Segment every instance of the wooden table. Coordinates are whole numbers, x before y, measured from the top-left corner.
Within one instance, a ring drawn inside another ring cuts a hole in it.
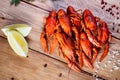
[[[120,29],[119,31],[120,26],[118,26],[120,23],[120,19],[117,20],[115,17],[111,16],[109,12],[106,12],[107,7],[109,7],[114,4],[118,6],[119,8],[118,10],[114,9],[113,8],[113,13],[120,12],[120,0],[106,0],[107,4],[107,5],[106,9],[101,9],[102,5],[101,6],[101,1],[97,0],[36,0],[32,2],[27,2],[23,0],[21,2],[17,7],[13,6],[10,6],[10,0],[0,0],[0,29],[3,28],[6,25],[14,23],[25,23],[31,26],[32,30],[30,34],[26,38],[28,42],[29,46],[29,50],[28,57],[26,58],[21,57],[15,54],[13,50],[10,47],[6,38],[2,32],[1,29],[0,32],[0,80],[67,80],[69,77],[69,80],[94,80],[96,79],[92,76],[97,73],[98,77],[99,80],[105,80],[103,79],[112,80],[120,80],[120,69],[117,69],[113,70],[116,65],[119,67],[120,63],[118,65],[118,62],[120,58],[119,52],[120,48],[120,33],[119,35]],[[70,5],[74,6],[76,10],[80,9],[85,10],[83,9],[87,8],[93,11],[93,14],[100,17],[107,22],[110,30],[113,36],[110,45],[110,49],[109,54],[102,63],[96,62],[98,61],[97,59],[94,65],[96,67],[92,70],[88,69],[87,67],[83,67],[82,72],[80,73],[75,72],[72,69],[68,75],[69,69],[65,61],[60,58],[57,54],[59,52],[55,51],[53,55],[51,55],[44,53],[42,49],[40,44],[39,39],[41,32],[43,29],[44,21],[44,17],[47,16],[50,10],[57,10],[61,8],[66,9],[68,5]],[[120,17],[120,14],[114,15]],[[118,54],[116,55],[115,51],[118,51]],[[112,62],[109,62],[109,59],[112,59]],[[99,67],[100,64],[100,69]]]

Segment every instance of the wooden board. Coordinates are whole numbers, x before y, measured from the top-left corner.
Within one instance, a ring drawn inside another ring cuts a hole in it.
[[[42,2],[39,0],[37,0],[31,3],[27,3],[23,1],[20,5],[16,7],[12,6],[9,5],[10,1],[11,0],[2,0],[5,2],[1,4],[0,7],[0,17],[3,17],[0,20],[0,29],[6,25],[14,23],[25,23],[29,24],[33,28],[31,32],[27,38],[27,40],[29,44],[30,51],[29,54],[34,54],[34,52],[38,54],[39,51],[41,55],[42,54],[45,54],[46,58],[47,60],[47,58],[52,59],[50,58],[54,59],[55,64],[57,64],[65,66],[67,65],[63,64],[64,63],[64,59],[63,61],[57,54],[57,50],[55,51],[53,55],[49,55],[43,52],[43,51],[40,44],[39,43],[39,37],[43,27],[44,23],[44,17],[48,15],[48,10],[63,8],[64,9],[66,8],[68,4],[58,4],[58,2],[60,3],[64,2],[62,1],[61,2],[53,1],[53,3],[50,1],[49,0],[49,4],[44,1]],[[110,69],[110,64],[103,70],[99,70],[98,75],[103,78],[106,79],[112,80],[115,79],[120,79],[119,75],[118,73],[120,72],[119,70],[117,71],[110,72],[109,67]],[[97,69],[96,66],[94,70],[91,70],[85,67],[83,67],[83,70],[89,72],[80,75],[83,76],[81,79],[88,80],[96,70]],[[118,39],[114,38],[112,38],[111,45],[110,49],[119,49],[119,45],[120,41]],[[45,74],[49,74],[44,76],[48,76],[48,77],[43,78],[47,80],[47,78],[49,79],[49,77],[48,75],[51,75],[52,68],[54,71],[54,67],[51,66],[51,70],[49,69],[47,73],[43,73],[42,76]],[[111,55],[109,55],[105,60],[101,66],[104,66],[107,60],[111,58]],[[3,73],[0,73],[0,74],[4,76],[3,80],[4,78],[4,80],[8,79],[5,77],[11,75],[12,74],[3,75]],[[115,34],[119,39],[119,33],[115,32],[117,31],[113,31],[111,32]],[[3,61],[4,56],[1,56],[1,64],[4,65],[4,59]],[[21,74],[20,74],[16,76],[18,80],[19,79],[21,78],[18,76],[22,76],[22,74]],[[1,31],[0,32],[0,36],[5,37]],[[72,77],[75,79],[80,79],[79,76],[77,75],[78,77]],[[73,76],[77,74],[79,73],[73,72]],[[65,72],[65,77],[67,77],[67,72]],[[36,64],[37,66],[39,62],[39,60],[38,60]],[[55,77],[51,76],[52,77],[51,80],[55,80],[53,78]],[[24,78],[29,79],[28,77],[28,75]],[[14,66],[15,70],[17,70],[16,66]],[[6,47],[2,50],[5,51],[7,51],[5,49]],[[0,43],[0,45],[5,45],[2,43]],[[32,65],[34,62],[33,60],[33,63],[27,65]],[[50,4],[54,4],[54,6],[50,6],[52,5]],[[54,64],[52,63],[50,64],[54,66]],[[4,68],[6,68],[6,69],[10,66],[8,66]],[[1,70],[5,70],[3,68],[3,66]],[[35,76],[38,76],[42,73],[38,73],[40,74]],[[53,72],[55,76],[55,74],[57,73]],[[87,79],[83,77],[88,77]],[[1,53],[1,55],[4,54],[4,53]],[[15,59],[16,63],[18,62]],[[90,73],[89,77],[88,74],[88,73]],[[76,7],[76,9],[80,9],[78,8]],[[9,44],[5,44],[6,46]],[[65,2],[67,2],[68,1],[64,1]],[[38,56],[36,55],[35,55],[36,57]],[[11,61],[12,60],[8,61],[11,62]],[[58,5],[57,7],[55,6]],[[100,6],[99,4],[98,7]],[[9,54],[11,53],[10,51]],[[19,60],[18,63],[20,62]],[[96,2],[95,4],[97,4]],[[6,53],[8,52],[4,52]],[[34,58],[32,59],[34,60]],[[61,62],[62,60],[62,64]],[[40,64],[42,64],[41,62]],[[22,67],[21,68],[22,70]],[[29,73],[29,70],[28,71]],[[64,73],[64,70],[63,71]]]
[[[3,43],[1,44],[0,45],[0,79],[3,80],[13,80],[12,78],[14,78],[14,80],[41,80],[41,79],[44,80],[66,80],[68,77],[68,73],[69,69],[67,68],[66,64],[51,58],[42,54],[40,54],[40,53],[29,49],[29,54],[28,58],[24,58],[17,55],[16,55],[10,47],[6,39],[2,37],[0,37],[0,43]],[[92,77],[88,75],[81,73],[77,73],[73,71],[71,71],[69,75],[70,75],[69,78],[70,80],[77,79],[75,80],[83,79],[85,80],[92,79]]]

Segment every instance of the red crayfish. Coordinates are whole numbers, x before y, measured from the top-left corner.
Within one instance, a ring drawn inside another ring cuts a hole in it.
[[[87,9],[82,12],[84,13],[80,14],[71,6],[68,6],[67,11],[66,13],[63,9],[58,10],[58,12],[54,11],[51,11],[46,19],[46,23],[45,23],[43,32],[41,34],[40,38],[40,42],[45,52],[51,51],[48,53],[52,53],[58,43],[58,47],[60,54],[61,56],[62,54],[62,58],[65,59],[65,60],[70,68],[78,72],[80,72],[81,69],[83,65],[85,65],[92,69],[94,68],[93,64],[97,57],[100,49],[103,49],[103,52],[100,58],[100,61],[102,61],[106,56],[109,50],[109,42],[111,38],[111,35],[108,29],[108,27],[106,23],[99,18],[94,16],[91,11]],[[50,46],[48,49],[48,43]],[[50,51],[49,49],[50,48]]]

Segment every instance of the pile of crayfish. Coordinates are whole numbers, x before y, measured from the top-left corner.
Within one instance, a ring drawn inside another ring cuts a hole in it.
[[[102,20],[98,17],[93,15],[91,11],[89,9],[85,9],[83,12],[79,13],[71,6],[68,6],[67,11],[65,11],[62,9],[60,9],[56,12],[55,10],[51,11],[50,11],[49,15],[46,19],[46,23],[45,23],[43,32],[41,34],[40,38],[40,42],[45,52],[49,53],[49,54],[53,53],[53,52],[57,44],[58,46],[59,54],[67,63],[69,68],[70,68],[78,72],[80,72],[80,71],[84,64],[85,65],[91,69],[95,68],[94,67],[93,64],[97,57],[100,50],[102,49],[102,51],[103,51],[99,60],[101,61],[105,58],[108,53],[109,49],[109,43],[111,39],[111,33],[109,32],[107,24]]]

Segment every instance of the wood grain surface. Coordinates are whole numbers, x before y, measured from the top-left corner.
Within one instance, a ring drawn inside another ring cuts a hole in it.
[[[58,53],[57,49],[55,50],[53,55],[50,55],[46,53],[44,53],[41,47],[41,45],[39,41],[39,37],[43,29],[43,27],[45,22],[44,18],[48,15],[49,11],[54,9],[57,10],[61,8],[65,9],[68,5],[72,5],[72,3],[70,3],[70,0],[61,0],[57,1],[53,0],[36,0],[32,2],[26,2],[23,0],[22,1],[17,7],[13,6],[10,6],[10,0],[1,0],[0,3],[0,29],[3,28],[6,25],[16,23],[25,23],[32,27],[32,31],[31,32],[26,38],[28,42],[29,46],[29,57],[27,58],[23,58],[18,56],[13,52],[8,43],[5,36],[4,35],[1,30],[0,31],[0,80],[9,80],[13,78],[15,79],[13,80],[42,80],[40,79],[47,80],[64,80],[68,79],[68,74],[69,68],[68,70],[67,65],[64,61],[64,60],[59,57],[57,53]],[[109,28],[113,36],[110,44],[110,48],[109,54],[106,58],[102,63],[100,63],[101,68],[98,70],[97,74],[99,77],[99,79],[116,80],[120,80],[120,75],[119,77],[120,69],[112,71],[112,73],[110,70],[112,65],[113,66],[115,65],[113,64],[108,64],[107,67],[104,67],[104,66],[108,60],[112,58],[113,55],[111,54],[110,53],[111,52],[115,49],[116,50],[120,50],[120,39],[119,30],[119,26],[112,26],[111,23],[113,23],[112,20],[109,20],[105,18],[109,18],[105,16],[104,17],[100,17],[104,20],[110,25]],[[87,67],[83,67],[82,72],[80,73],[75,72],[71,70],[71,71],[69,75],[70,80],[92,80],[96,79],[92,77],[92,73],[93,75],[97,69],[97,67],[95,66],[98,60],[97,59],[95,65],[94,63],[95,68],[92,70],[88,69]],[[88,4],[88,2],[89,2],[89,6],[93,5],[95,6],[91,6],[94,8],[101,11],[100,8],[100,2],[96,0],[95,2],[94,0],[88,1],[87,3],[83,1],[81,0],[79,0],[79,3],[77,3],[77,0],[74,3],[73,1],[73,5],[78,11],[79,7],[84,10],[85,8],[89,8],[94,12],[96,11],[90,7],[86,7],[86,5],[80,6],[78,4],[84,3]],[[120,56],[115,56],[114,61],[117,60],[115,61],[119,60]],[[103,14],[97,13],[97,12],[93,14],[95,14],[101,16],[103,16]],[[113,1],[112,3],[117,5],[119,4],[115,2],[117,1]],[[111,1],[107,0],[111,5]],[[119,24],[119,21],[117,21],[116,24]],[[44,67],[45,64],[47,64],[47,67]],[[111,28],[115,27],[115,29],[114,30]],[[111,17],[111,19],[114,19],[114,17]],[[60,78],[59,76],[62,74],[62,75]],[[111,63],[115,63],[117,62],[113,62]],[[96,6],[98,7],[93,7]],[[105,14],[104,10],[103,11]],[[84,0],[86,1],[88,0]]]
[[[66,65],[66,64],[51,58],[45,55],[41,54],[38,54],[40,53],[29,49],[29,54],[27,58],[19,57],[21,56],[16,55],[10,47],[6,39],[1,37],[0,38],[0,42],[2,43],[0,49],[0,80],[13,80],[10,78],[14,78],[14,80],[67,80],[68,76],[68,72],[69,70]],[[69,79],[71,80],[75,79],[77,80],[82,79],[89,80],[87,79],[92,79],[92,76],[87,75],[82,73],[77,73],[73,71],[71,71],[70,74]]]

